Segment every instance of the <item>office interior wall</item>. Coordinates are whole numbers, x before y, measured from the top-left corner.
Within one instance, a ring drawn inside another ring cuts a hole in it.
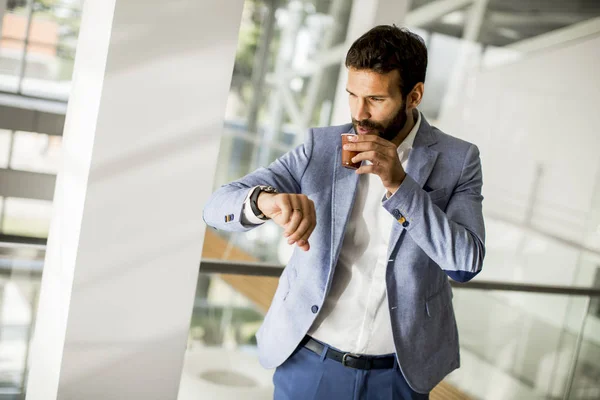
[[[534,282],[540,284],[590,286],[600,263],[599,175],[600,121],[597,105],[600,101],[600,76],[597,70],[597,56],[600,52],[600,36],[597,35],[525,55],[513,54],[513,60],[501,66],[485,66],[483,59],[492,55],[483,53],[481,49],[467,49],[481,59],[471,63],[471,68],[460,75],[461,83],[453,85],[453,92],[448,95],[453,101],[445,101],[437,124],[449,133],[475,143],[480,147],[484,176],[484,207],[488,229],[488,259],[480,279]],[[539,296],[534,298],[511,294],[511,302],[558,326],[565,326],[575,333],[580,327],[585,299]],[[588,318],[588,338],[600,344],[600,320]],[[494,263],[494,257],[500,255],[502,262]]]

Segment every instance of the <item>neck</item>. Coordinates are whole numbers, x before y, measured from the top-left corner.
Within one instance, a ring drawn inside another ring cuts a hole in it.
[[[397,147],[401,144],[408,135],[415,125],[418,117],[416,109],[413,109],[407,116],[407,120],[404,126],[398,134],[392,141]]]

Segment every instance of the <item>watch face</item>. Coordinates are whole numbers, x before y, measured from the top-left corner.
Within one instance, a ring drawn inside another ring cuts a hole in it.
[[[269,193],[277,193],[277,191],[274,187],[270,186],[264,186],[266,187],[261,187],[261,191]]]

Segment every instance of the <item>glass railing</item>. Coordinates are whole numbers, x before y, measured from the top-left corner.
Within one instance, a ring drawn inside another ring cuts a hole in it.
[[[22,244],[5,242],[0,244],[0,400],[24,399],[25,385],[30,345],[34,327],[45,249],[44,244]]]
[[[584,335],[581,329],[586,314],[589,297],[535,292],[520,292],[496,290],[463,290],[454,290],[454,303],[460,337],[462,367],[447,378],[451,383],[477,398],[492,399],[588,399],[574,394],[580,383],[580,379],[572,374],[575,360],[583,360],[587,363],[592,363],[595,370],[600,372],[600,343],[598,335]],[[580,344],[591,351],[580,353]],[[596,381],[595,388],[600,391],[600,381]]]
[[[460,392],[463,398],[484,399],[598,399],[600,392],[600,320],[597,309],[591,306],[600,302],[600,289],[485,281],[476,280],[466,284],[451,282],[454,289],[453,301],[458,325],[461,347],[461,368],[449,375],[445,381]],[[209,273],[226,270],[228,274],[278,276],[282,270],[281,266],[249,262],[239,262],[204,259],[200,270]],[[446,398],[441,394],[435,396],[433,392],[432,398]]]
[[[452,283],[454,290],[453,302],[458,323],[461,348],[461,368],[453,372],[432,393],[431,399],[447,399],[451,390],[454,398],[479,399],[594,399],[600,398],[600,289],[534,285],[475,280],[467,284]],[[262,369],[258,363],[255,334],[269,305],[282,269],[281,265],[231,260],[243,258],[238,249],[228,248],[228,260],[204,259],[201,264],[178,400],[196,399],[211,393],[215,399],[272,399],[272,371]],[[20,399],[24,396],[30,342],[33,333],[45,245],[4,243],[0,248],[0,399]]]

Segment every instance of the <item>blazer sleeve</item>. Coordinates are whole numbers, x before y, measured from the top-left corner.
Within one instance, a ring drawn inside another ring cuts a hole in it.
[[[481,271],[485,254],[485,230],[482,209],[482,172],[479,151],[475,145],[471,145],[467,151],[460,177],[450,198],[445,212],[433,203],[427,194],[414,179],[407,175],[400,187],[383,205],[404,227],[420,248],[454,280],[465,282],[471,279]]]
[[[242,223],[241,217],[243,213],[244,201],[249,192],[254,186],[267,185],[275,187],[281,193],[301,193],[301,181],[310,160],[313,149],[313,130],[310,129],[303,144],[288,152],[273,162],[267,168],[262,167],[238,180],[222,186],[212,194],[203,210],[203,218],[206,224],[214,228],[222,230],[240,232],[247,231],[261,225],[250,225]]]

